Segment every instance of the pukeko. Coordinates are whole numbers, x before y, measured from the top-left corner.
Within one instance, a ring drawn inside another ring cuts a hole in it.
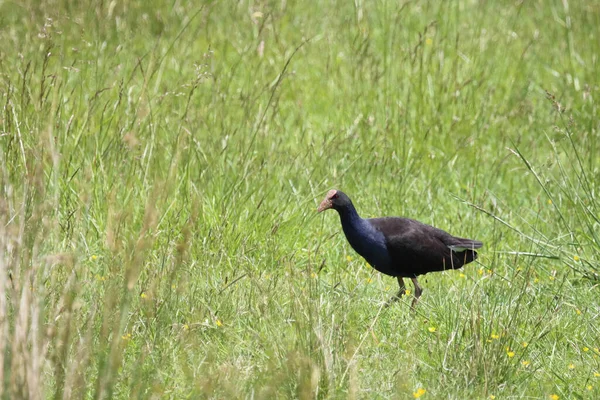
[[[399,299],[406,291],[403,278],[411,278],[415,290],[411,308],[415,306],[423,291],[418,283],[417,276],[432,272],[460,268],[478,258],[476,250],[484,245],[481,241],[455,237],[442,230],[408,218],[391,217],[364,219],[359,216],[349,197],[339,190],[330,190],[318,208],[318,213],[331,208],[338,212],[345,235],[352,248],[365,259],[374,268],[380,272],[397,278],[400,288],[398,294],[388,301],[387,306]]]

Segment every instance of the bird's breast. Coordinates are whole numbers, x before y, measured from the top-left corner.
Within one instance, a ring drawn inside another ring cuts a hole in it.
[[[360,226],[344,225],[343,228],[346,238],[354,250],[364,258],[372,266],[385,274],[390,262],[389,255],[386,244],[384,235],[365,221],[366,226]]]

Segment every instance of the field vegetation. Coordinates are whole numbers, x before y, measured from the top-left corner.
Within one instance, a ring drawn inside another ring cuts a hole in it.
[[[291,1],[126,1],[0,1],[0,399],[271,398],[466,399],[600,399],[600,102],[600,3],[595,1],[367,1],[310,3]],[[397,289],[397,282],[372,270],[347,244],[335,213],[316,214],[317,205],[331,187],[349,193],[362,217],[403,215],[485,243],[478,260],[461,270],[428,275],[420,280],[425,291],[415,312],[409,311],[409,295],[389,309],[382,306]]]

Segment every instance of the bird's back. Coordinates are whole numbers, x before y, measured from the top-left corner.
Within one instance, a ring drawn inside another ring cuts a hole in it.
[[[375,218],[367,220],[372,226],[384,235],[389,256],[390,264],[383,272],[393,276],[412,277],[435,271],[440,271],[459,268],[472,261],[478,256],[475,250],[483,245],[480,241],[455,237],[442,230],[409,218],[393,217],[384,218]]]

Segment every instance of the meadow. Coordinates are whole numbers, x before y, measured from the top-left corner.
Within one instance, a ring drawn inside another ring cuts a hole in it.
[[[276,399],[600,399],[600,103],[600,3],[593,1],[368,1],[311,3],[291,1],[113,1],[0,1],[0,399]],[[459,271],[430,274],[419,279],[425,291],[414,313],[408,295],[388,309],[382,306],[398,289],[395,279],[377,273],[349,248],[335,212],[316,214],[316,207],[331,187],[349,193],[362,217],[406,216],[485,243],[478,260]]]

